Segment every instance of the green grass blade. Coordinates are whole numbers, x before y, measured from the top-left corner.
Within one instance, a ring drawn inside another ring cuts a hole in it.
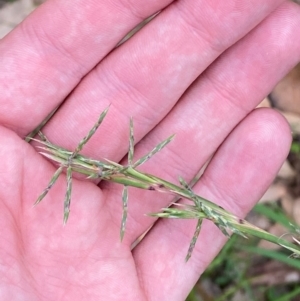
[[[285,215],[279,207],[278,205],[274,204],[268,204],[270,205],[264,204],[258,204],[253,208],[254,212],[258,213],[265,216],[269,219],[277,223],[279,223],[285,227],[290,230],[293,230],[294,228],[292,225],[292,221]]]
[[[239,248],[245,251],[260,255],[266,257],[270,258],[288,265],[292,267],[300,270],[300,261],[296,259],[289,257],[285,254],[281,253],[277,251],[264,249],[263,248],[248,246],[242,246]]]
[[[288,293],[283,296],[282,296],[275,300],[276,301],[290,301],[294,299],[291,299],[300,295],[300,287],[299,287],[297,288],[296,288],[292,291]]]
[[[221,266],[224,262],[230,258],[230,256],[235,256],[233,255],[237,244],[239,243],[239,239],[242,239],[237,235],[232,235],[231,237],[226,243],[220,252],[211,263],[208,267],[205,272],[209,274],[216,269]]]
[[[293,140],[291,147],[291,152],[293,153],[300,154],[300,142],[294,141]]]

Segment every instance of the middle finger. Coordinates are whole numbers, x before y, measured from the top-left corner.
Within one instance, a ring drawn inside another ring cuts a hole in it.
[[[242,37],[255,26],[283,0],[265,0],[263,4],[256,1],[232,0],[225,2],[216,0],[204,1],[183,0],[173,3],[133,38],[113,52],[90,73],[81,83],[45,128],[45,132],[52,141],[69,149],[73,149],[81,138],[85,135],[91,126],[90,120],[96,120],[100,112],[110,103],[112,104],[110,111],[102,127],[89,144],[83,151],[87,155],[95,157],[104,157],[114,160],[119,160],[127,153],[128,127],[128,120],[131,115],[135,122],[135,138],[137,142],[150,131],[172,108],[191,83],[225,50]]]

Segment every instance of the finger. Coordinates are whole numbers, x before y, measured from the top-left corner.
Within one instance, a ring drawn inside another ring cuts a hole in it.
[[[147,153],[155,145],[171,134],[176,133],[175,139],[162,151],[139,169],[163,178],[174,183],[178,183],[178,176],[183,177],[186,181],[190,181],[202,166],[212,155],[236,125],[268,94],[279,79],[283,77],[288,70],[299,61],[300,39],[297,39],[300,19],[300,13],[299,8],[288,4],[280,8],[251,33],[220,57],[194,84],[185,94],[173,110],[136,148],[135,153],[136,159]],[[146,191],[142,193],[132,188],[129,192],[129,214],[125,238],[134,241],[136,237],[148,229],[154,220],[143,215],[146,213],[155,212],[172,201],[172,196],[162,195]],[[113,216],[121,218],[120,191],[116,190],[107,204],[116,215]],[[112,185],[105,186],[105,193],[117,188]]]
[[[220,1],[199,1],[185,0],[176,2],[168,7],[132,39],[113,52],[92,72],[81,83],[45,129],[47,136],[54,142],[67,148],[72,149],[91,127],[88,121],[97,119],[97,115],[111,102],[110,111],[102,127],[95,137],[85,149],[83,153],[96,158],[101,156],[114,160],[119,160],[126,154],[128,146],[128,130],[129,118],[133,117],[135,124],[135,137],[137,142],[162,119],[171,109],[190,84],[226,49],[232,45],[254,27],[282,1],[265,0],[263,6],[256,1],[232,0],[223,5]],[[201,16],[193,11],[201,11]]]
[[[138,1],[75,1],[58,1],[50,0],[42,5],[14,30],[0,41],[0,63],[1,67],[0,84],[1,95],[0,102],[0,124],[14,129],[21,135],[26,135],[42,121],[55,107],[59,105],[86,74],[120,41],[127,32],[145,18],[169,4],[171,0],[159,1],[155,0],[147,1],[147,6]]]
[[[263,194],[275,176],[288,153],[291,140],[290,129],[285,120],[277,113],[268,109],[259,109],[250,114],[230,135],[222,145],[212,160],[199,183],[195,187],[195,192],[213,201],[239,216],[244,216]],[[194,221],[166,220],[160,220],[133,253],[139,270],[139,275],[150,300],[163,300],[167,298],[174,300],[183,300],[188,294],[194,284],[210,262],[218,253],[225,241],[225,237],[214,225],[209,222],[204,223],[195,249],[191,258],[187,264],[184,259],[195,227]],[[151,280],[160,279],[159,283]]]

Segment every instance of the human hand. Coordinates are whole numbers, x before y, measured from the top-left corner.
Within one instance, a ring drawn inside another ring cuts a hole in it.
[[[284,119],[277,113],[268,109],[253,110],[259,102],[299,59],[300,48],[299,25],[299,7],[281,0],[249,1],[235,0],[225,1],[191,1],[151,0],[146,3],[135,1],[54,1],[49,0],[0,42],[0,100],[1,178],[0,187],[1,209],[1,246],[0,250],[1,298],[5,300],[183,300],[206,267],[222,247],[225,239],[216,227],[209,222],[205,223],[192,257],[187,264],[184,260],[195,225],[195,221],[159,220],[140,244],[132,252],[131,244],[156,221],[144,214],[156,211],[170,202],[171,197],[130,188],[128,221],[124,241],[120,243],[119,234],[121,215],[121,188],[114,184],[102,183],[98,186],[88,181],[74,180],[70,218],[66,226],[62,227],[62,211],[65,188],[65,178],[60,178],[42,203],[32,209],[34,201],[47,184],[55,168],[22,139],[67,97],[64,103],[43,131],[52,142],[72,150],[88,131],[104,108],[111,104],[110,110],[102,126],[81,153],[94,158],[106,158],[117,161],[124,157],[128,148],[128,126],[131,115],[135,124],[136,156],[139,157],[173,132],[177,136],[170,145],[143,167],[146,171],[174,182],[180,176],[189,181],[202,165],[214,154],[201,180],[195,187],[195,192],[242,217],[256,202],[271,182],[288,152],[290,141],[290,130]],[[125,44],[112,51],[117,42],[134,26],[146,17],[163,8],[162,13]]]

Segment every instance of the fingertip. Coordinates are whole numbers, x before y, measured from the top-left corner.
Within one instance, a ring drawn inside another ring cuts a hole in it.
[[[289,152],[291,141],[291,131],[289,125],[284,117],[278,112],[272,109],[266,108],[260,108],[252,111],[246,118],[241,121],[222,144],[210,163],[201,180],[200,189],[205,197],[217,203],[238,216],[242,217],[249,211],[265,192],[274,179],[287,156]]]
[[[278,111],[270,108],[257,108],[250,113],[244,120],[245,124],[241,127],[241,131],[246,130],[243,128],[248,127],[251,129],[246,137],[247,141],[245,143],[251,144],[251,139],[256,142],[256,146],[259,142],[261,145],[262,151],[267,151],[275,155],[276,152],[276,158],[283,160],[288,154],[290,147],[292,139],[292,132],[289,124],[285,117]]]

